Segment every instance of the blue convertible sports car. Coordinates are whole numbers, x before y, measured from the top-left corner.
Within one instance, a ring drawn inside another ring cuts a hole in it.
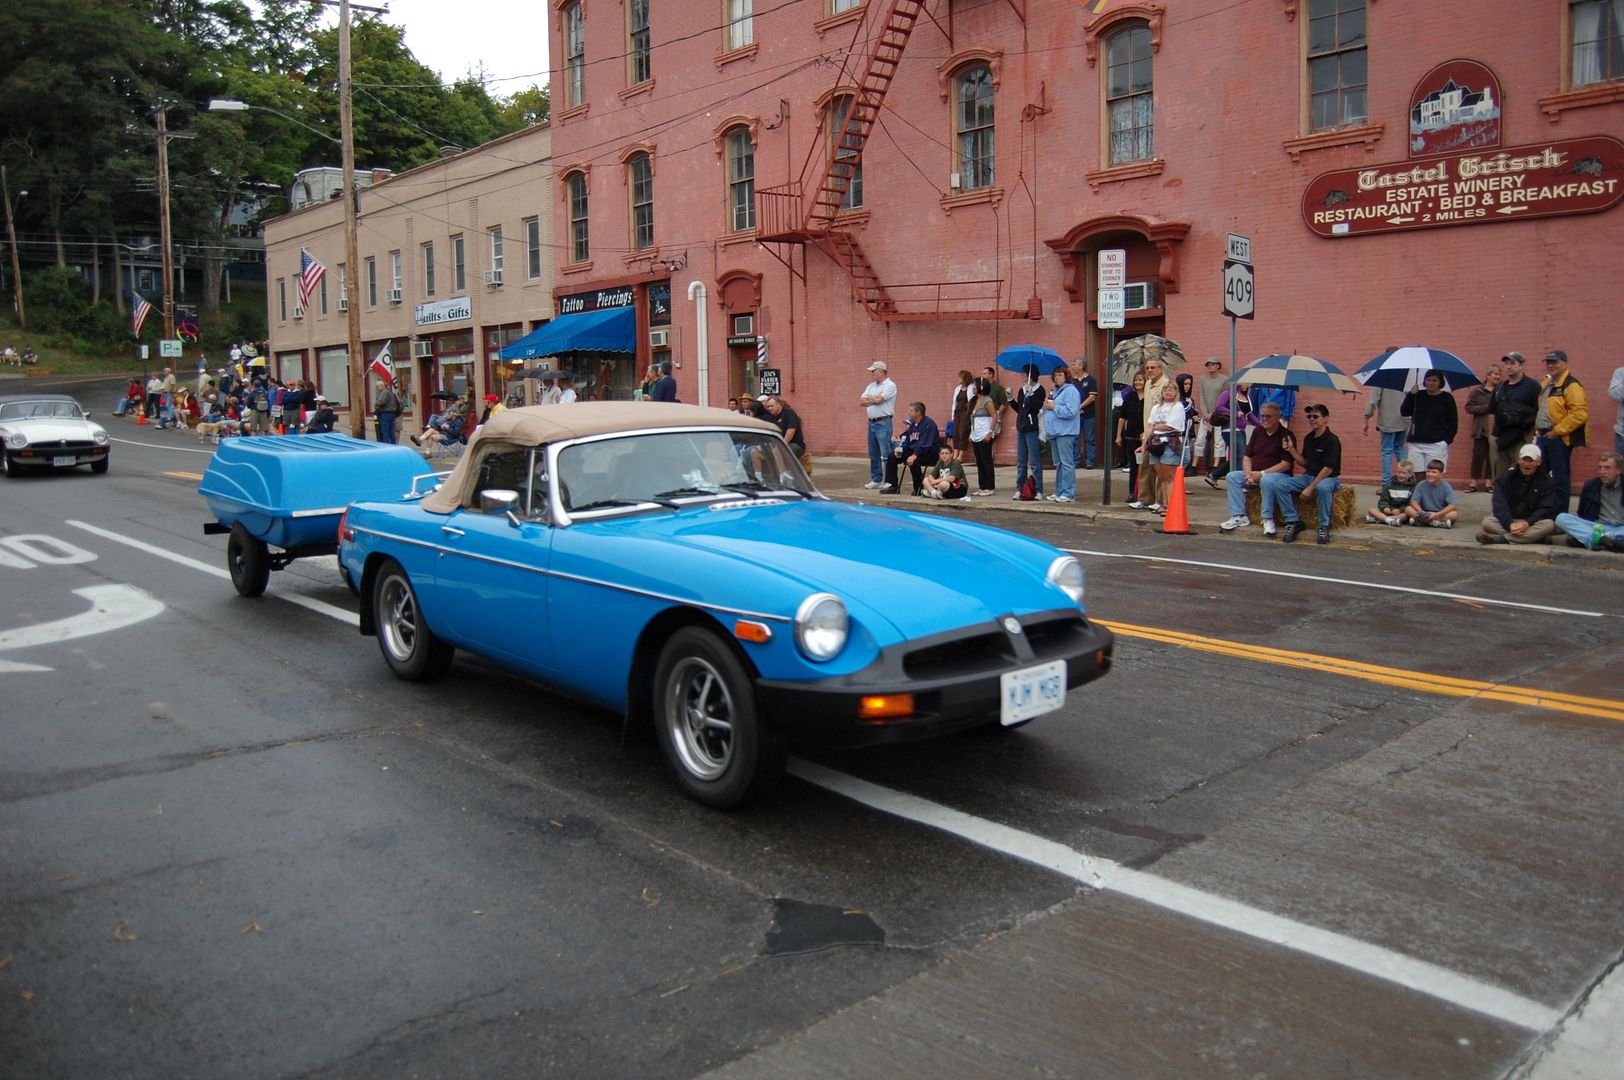
[[[443,485],[425,497],[352,504],[340,525],[340,567],[361,600],[360,632],[377,636],[385,660],[404,679],[434,678],[462,647],[624,714],[629,724],[651,724],[678,782],[690,796],[714,806],[734,806],[771,785],[782,772],[787,742],[853,746],[940,735],[984,725],[1014,726],[1061,707],[1067,690],[1102,675],[1109,668],[1113,636],[1084,618],[1084,573],[1075,559],[1050,546],[993,528],[927,515],[836,503],[819,495],[774,426],[726,411],[656,403],[597,403],[508,410],[485,423]]]

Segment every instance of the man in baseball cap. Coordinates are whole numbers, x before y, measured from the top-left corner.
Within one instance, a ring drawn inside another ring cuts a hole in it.
[[[888,365],[882,360],[875,360],[866,368],[872,377],[859,399],[859,405],[865,409],[867,425],[867,446],[870,468],[870,481],[863,486],[868,489],[878,489],[884,486],[884,465],[892,450],[892,435],[897,387],[888,375]]]
[[[1570,495],[1570,460],[1573,449],[1587,446],[1588,408],[1586,389],[1571,373],[1566,351],[1552,348],[1544,357],[1546,377],[1541,387],[1536,425],[1540,448],[1556,486],[1557,512],[1568,512]]]
[[[1511,543],[1516,544],[1544,543],[1554,533],[1557,508],[1555,484],[1538,445],[1531,443],[1521,446],[1516,467],[1507,470],[1496,479],[1492,494],[1492,513],[1484,518],[1476,539],[1481,544]]]

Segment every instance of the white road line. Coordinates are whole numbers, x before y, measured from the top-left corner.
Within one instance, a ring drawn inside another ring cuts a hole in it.
[[[211,565],[123,535],[78,520],[67,520],[66,524],[104,538],[136,549],[212,576],[229,580],[229,571],[222,567]],[[267,594],[287,602],[353,625],[358,618],[354,613],[316,599],[295,593],[273,592]]]
[[[1118,892],[1152,905],[1275,945],[1282,946],[1528,1030],[1542,1032],[1552,1027],[1562,1016],[1561,1010],[1395,951],[1312,926],[1081,852],[1075,849],[844,774],[801,759],[791,759],[789,772],[805,781],[868,806],[950,834],[1021,860],[1042,866],[1094,888]]]
[[[110,437],[110,441],[124,445],[192,453],[213,455],[214,451],[210,450],[173,446],[167,446],[139,441]]]
[[[1080,549],[1062,549],[1072,554],[1112,558],[1133,559],[1296,579],[1319,583],[1350,586],[1413,594],[1431,597],[1466,601],[1472,603],[1515,608],[1545,613],[1589,617],[1605,617],[1611,613],[1572,609],[1504,600],[1495,598],[1352,579],[1345,579],[1248,566],[1138,554]]]
[[[90,611],[51,622],[29,625],[0,631],[0,651],[27,648],[44,644],[52,644],[120,629],[149,619],[164,611],[164,604],[137,587],[124,584],[110,584],[73,590],[75,595],[91,603]]]
[[[1528,1030],[1545,1032],[1561,1018],[1560,1010],[1417,959],[1098,858],[1068,846],[853,777],[801,759],[791,759],[788,772],[812,784],[887,813],[961,837],[970,842],[1063,875],[1092,888],[1112,890],[1174,912],[1327,961]],[[216,577],[229,578],[228,571],[80,521],[68,520],[69,525]],[[268,594],[352,625],[356,615],[337,607],[296,594]]]

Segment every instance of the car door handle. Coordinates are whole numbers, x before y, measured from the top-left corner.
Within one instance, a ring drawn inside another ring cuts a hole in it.
[[[442,532],[448,536],[461,537],[465,535],[465,531],[455,527],[447,525],[442,525]]]

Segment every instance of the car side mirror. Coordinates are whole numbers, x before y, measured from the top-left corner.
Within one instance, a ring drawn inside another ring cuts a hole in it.
[[[479,509],[485,513],[502,512],[514,528],[518,527],[521,523],[515,511],[520,497],[517,491],[509,489],[493,489],[482,490],[479,494]]]

